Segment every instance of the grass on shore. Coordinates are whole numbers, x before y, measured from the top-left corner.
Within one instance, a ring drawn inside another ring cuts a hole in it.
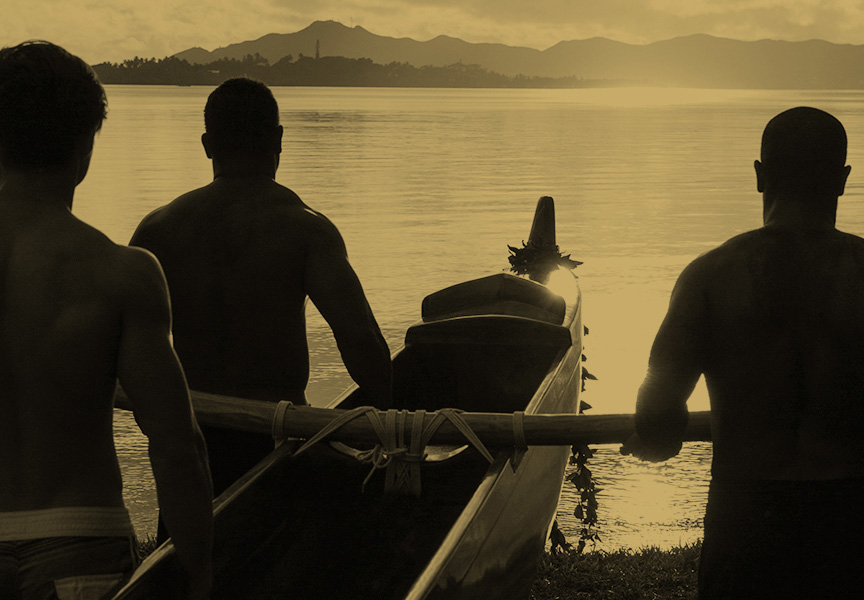
[[[697,568],[701,542],[664,551],[656,548],[647,548],[639,550],[621,550],[609,553],[601,551],[589,552],[580,555],[574,552],[566,552],[545,555],[540,565],[529,600],[694,600],[697,595]]]
[[[630,550],[620,550],[613,552],[595,551],[578,554],[572,551],[545,555],[538,569],[529,600],[694,600],[697,595],[697,568],[701,542],[664,551],[656,548],[647,548],[636,551]],[[155,537],[149,536],[139,540],[139,555],[141,560],[156,548]]]
[[[137,556],[139,561],[142,561],[158,547],[155,535],[149,534],[145,536],[137,538]]]

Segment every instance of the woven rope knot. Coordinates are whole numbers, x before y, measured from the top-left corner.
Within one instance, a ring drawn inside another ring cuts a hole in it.
[[[394,459],[402,459],[407,450],[403,449],[397,449],[393,451],[387,451],[379,444],[368,450],[362,451],[357,454],[356,458],[359,462],[371,465],[371,469],[363,481],[361,489],[365,492],[365,486],[377,470],[389,467]]]
[[[384,421],[380,419],[379,411],[372,407],[358,407],[347,411],[332,421],[304,443],[293,455],[297,456],[313,445],[324,439],[352,420],[366,416],[380,442],[372,449],[360,452],[356,457],[362,462],[371,465],[371,469],[363,483],[363,489],[375,471],[386,468],[385,492],[407,492],[419,496],[421,491],[420,482],[420,466],[426,456],[425,449],[437,430],[445,421],[449,421],[488,462],[492,463],[494,459],[483,443],[462,416],[463,411],[452,408],[446,408],[433,413],[432,419],[427,422],[427,414],[423,409],[413,413],[393,409],[386,411]],[[288,406],[278,406],[273,425],[274,438],[280,439]],[[406,444],[406,428],[410,433],[410,441]],[[406,424],[410,416],[412,421],[410,427]]]
[[[356,454],[356,458],[359,462],[371,464],[377,468],[385,466],[389,463],[392,458],[392,454],[386,452],[382,446],[377,445],[371,449],[362,451],[361,451]]]

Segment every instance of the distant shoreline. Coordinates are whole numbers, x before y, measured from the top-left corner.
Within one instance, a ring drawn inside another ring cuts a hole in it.
[[[324,57],[316,58],[301,56],[296,60],[290,55],[273,64],[256,54],[247,56],[242,59],[224,59],[206,64],[194,64],[176,57],[142,59],[137,57],[120,63],[101,63],[93,66],[103,84],[202,86],[215,86],[232,77],[249,77],[274,86],[413,88],[488,88],[517,89],[554,89],[628,87],[652,85],[647,81],[600,79],[585,79],[575,76],[558,78],[520,75],[510,76],[493,72],[478,65],[456,64],[440,67],[426,66],[418,67],[405,63],[378,64],[367,58]]]
[[[284,87],[337,87],[469,89],[587,89],[641,87],[680,89],[755,90],[811,90],[852,91],[864,89],[864,78],[859,85],[825,86],[813,82],[809,85],[755,85],[723,85],[707,83],[663,82],[653,80],[586,78],[576,76],[553,77],[517,75],[512,76],[494,72],[479,65],[458,63],[441,67],[429,66],[416,67],[408,63],[392,62],[386,65],[378,64],[367,58],[354,59],[338,56],[316,58],[301,56],[296,59],[289,55],[272,64],[257,54],[238,59],[223,59],[205,64],[194,64],[175,56],[156,59],[135,58],[118,63],[101,63],[92,66],[103,84],[191,86],[217,86],[227,79],[238,77],[250,77],[271,86]]]

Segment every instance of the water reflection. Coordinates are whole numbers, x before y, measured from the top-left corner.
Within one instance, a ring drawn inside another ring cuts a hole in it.
[[[115,446],[123,475],[123,487],[124,499],[138,537],[155,536],[157,515],[156,510],[158,505],[152,472],[147,456],[147,439],[140,431],[131,413],[115,409],[114,422]]]
[[[599,547],[606,549],[615,548],[670,547],[694,542],[702,536],[702,521],[707,500],[711,453],[711,443],[686,444],[679,456],[665,463],[655,464],[641,462],[631,457],[620,457],[618,446],[606,445],[597,447],[589,465],[594,474],[597,488],[598,514],[597,530],[601,539]],[[562,531],[569,540],[576,540],[581,523],[573,517],[573,508],[578,501],[578,495],[571,484],[565,483],[557,518]]]

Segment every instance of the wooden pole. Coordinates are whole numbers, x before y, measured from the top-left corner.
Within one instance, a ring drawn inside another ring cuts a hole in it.
[[[564,414],[524,415],[524,432],[527,445],[614,444],[623,443],[634,431],[633,414],[584,415]],[[277,403],[274,403],[191,391],[192,402],[199,422],[207,425],[271,435]],[[316,434],[335,419],[345,414],[347,410],[318,408],[307,406],[290,406],[286,409],[282,432],[285,437],[308,438]],[[512,414],[464,412],[460,415],[486,446],[514,446],[513,421]],[[362,416],[345,424],[327,439],[350,444],[373,444],[379,441],[367,418]],[[707,441],[711,439],[709,411],[691,412],[684,441]],[[434,444],[463,444],[466,438],[447,420],[439,428],[430,442]],[[115,398],[115,407],[132,410],[132,405],[119,386]],[[386,411],[377,411],[383,422]],[[435,413],[427,414],[426,424]],[[405,423],[411,424],[411,418],[406,418]]]

